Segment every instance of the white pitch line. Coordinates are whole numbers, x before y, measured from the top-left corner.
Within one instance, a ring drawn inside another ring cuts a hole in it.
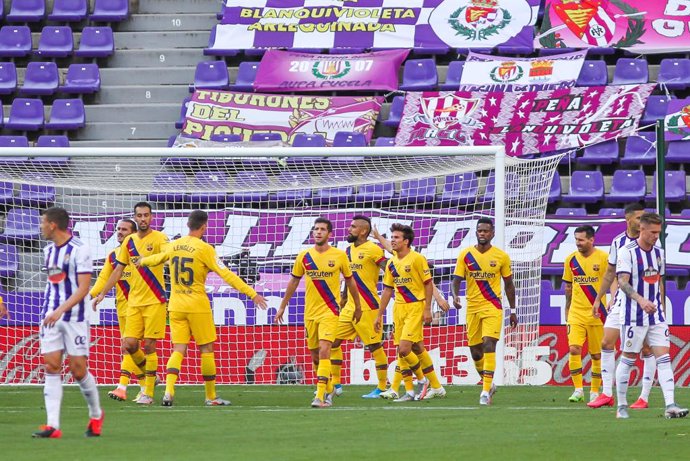
[[[397,405],[395,406],[367,407],[351,406],[337,406],[324,409],[324,411],[368,411],[372,410],[395,411],[405,410],[428,411],[481,410],[481,407],[459,406],[423,406]],[[233,409],[250,410],[254,410],[260,412],[297,412],[310,411],[310,407],[296,408],[271,407],[265,406],[255,406],[233,405],[226,407],[228,411]],[[131,406],[127,408],[143,408],[140,410],[133,410],[144,412],[170,412],[213,411],[215,410],[201,410],[204,406],[200,405],[196,406],[192,405],[180,405],[168,408],[154,407],[137,407]],[[527,410],[548,411],[562,411],[566,410],[573,411],[579,411],[590,410],[589,408],[567,407],[510,407],[494,406],[498,409],[523,411]],[[22,407],[0,408],[0,414],[5,413],[18,413],[27,410],[35,410],[36,407]],[[64,406],[61,408],[70,409],[84,409],[84,406]]]

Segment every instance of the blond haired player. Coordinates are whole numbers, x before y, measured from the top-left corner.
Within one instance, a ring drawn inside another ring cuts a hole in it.
[[[601,383],[601,341],[603,337],[603,324],[600,318],[593,315],[592,307],[603,279],[608,263],[608,254],[594,247],[594,228],[589,225],[576,227],[574,234],[577,250],[565,259],[564,266],[563,280],[565,284],[567,330],[569,347],[569,365],[574,391],[568,401],[573,402],[582,402],[584,398],[582,379],[582,348],[586,339],[592,364],[591,369],[592,377],[589,401],[593,401],[598,397]]]
[[[266,309],[266,300],[219,261],[214,248],[202,240],[208,225],[208,214],[200,210],[193,210],[188,217],[189,234],[171,243],[164,252],[140,259],[136,264],[144,267],[157,266],[169,260],[171,267],[171,293],[168,307],[173,351],[167,363],[166,382],[166,391],[162,402],[162,406],[172,406],[175,392],[174,387],[192,335],[200,350],[201,362],[201,372],[205,387],[205,406],[219,406],[230,405],[229,401],[219,398],[216,394],[216,367],[214,353],[214,344],[217,338],[210,302],[205,290],[206,279],[209,272],[215,272],[228,284],[247,296],[261,309]]]

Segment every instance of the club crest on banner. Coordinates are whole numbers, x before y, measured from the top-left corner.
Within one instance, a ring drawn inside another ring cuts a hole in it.
[[[512,82],[518,80],[523,76],[524,72],[522,68],[513,61],[505,61],[498,66],[493,69],[490,74],[491,79],[496,82],[505,83]]]
[[[666,117],[665,123],[667,132],[667,140],[685,140],[690,139],[690,103],[678,108],[678,103],[672,100],[672,104],[669,104],[669,113]],[[687,98],[682,104],[689,101]]]
[[[554,71],[554,62],[551,60],[538,60],[531,63],[529,74],[529,78],[534,81],[545,81],[549,80],[552,76]]]
[[[458,123],[473,113],[479,105],[479,100],[463,98],[456,95],[448,95],[439,97],[426,99],[422,99],[422,107],[427,123],[437,129],[445,129]]]
[[[502,29],[506,27],[512,20],[512,16],[509,10],[504,7],[500,7],[498,0],[471,0],[469,5],[458,8],[455,12],[450,15],[449,23],[456,33],[469,39],[481,41],[486,40],[493,35],[497,34]]]
[[[338,79],[343,77],[349,73],[351,69],[351,63],[346,60],[324,60],[315,62],[312,68],[312,74],[317,78],[326,80],[333,79]]]
[[[584,0],[580,1],[572,0],[562,0],[562,2],[554,5],[554,11],[568,28],[572,32],[579,38],[591,45],[596,46],[605,46],[609,44],[612,39],[615,32],[616,23],[610,10],[608,0]]]

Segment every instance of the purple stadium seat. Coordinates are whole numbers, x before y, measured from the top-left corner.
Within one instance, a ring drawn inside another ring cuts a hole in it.
[[[644,198],[646,193],[646,179],[643,170],[616,170],[613,175],[610,193],[605,195],[605,202],[631,202],[638,201]]]
[[[313,182],[310,174],[305,172],[286,171],[281,173],[277,179],[277,183],[283,189],[276,192],[276,199],[281,203],[299,203],[312,198],[312,190],[303,188]]]
[[[641,125],[646,125],[656,123],[657,120],[665,118],[670,99],[675,99],[675,97],[671,97],[664,95],[651,95],[648,99],[641,121]]]
[[[559,201],[561,198],[561,193],[562,193],[560,176],[557,170],[554,174],[549,192],[548,203],[553,203]]]
[[[8,25],[0,28],[0,57],[23,57],[28,55],[31,53],[32,45],[31,32],[28,26],[12,26]]]
[[[72,130],[81,128],[85,126],[85,111],[82,99],[56,99],[53,103],[50,117],[50,121],[46,123],[45,128],[57,130]]]
[[[180,108],[180,117],[175,123],[175,128],[180,129],[184,126],[188,106],[191,101],[191,97],[189,97],[184,99],[182,104]]]
[[[282,141],[282,138],[280,133],[253,133],[250,137],[250,141],[260,141],[258,142],[267,141]]]
[[[354,187],[350,185],[342,185],[344,186],[339,186],[320,188],[316,190],[312,198],[312,203],[315,205],[329,206],[338,205],[342,205],[350,203],[354,200]],[[345,182],[352,176],[346,172],[336,172],[325,177],[322,177],[319,183],[325,184],[330,183],[340,183]]]
[[[570,53],[578,50],[574,48],[539,48],[538,52],[540,57],[541,56],[550,56],[559,54]]]
[[[260,63],[258,62],[241,62],[238,67],[238,71],[236,80],[232,87],[235,91],[251,92],[254,91],[253,86]]]
[[[392,101],[390,107],[390,111],[387,119],[383,121],[383,125],[396,128],[399,126],[401,120],[404,107],[404,96],[400,95],[401,96],[395,96]]]
[[[95,93],[99,91],[101,86],[100,71],[97,64],[93,63],[88,63],[84,64],[70,64],[66,74],[64,84],[60,87],[60,91],[69,94],[84,94]]]
[[[614,163],[617,161],[619,153],[617,140],[608,140],[603,142],[585,147],[583,156],[576,159],[576,163],[586,165],[609,165]]]
[[[30,131],[36,131],[43,127],[44,123],[44,109],[43,102],[39,99],[15,98],[12,103],[8,120],[4,127],[15,130]]]
[[[681,217],[685,217],[690,218],[690,209],[683,209],[680,214]]]
[[[26,136],[0,136],[0,147],[29,147],[29,143]]]
[[[173,204],[178,203],[183,203],[186,198],[185,190],[187,189],[187,179],[184,173],[159,173],[154,176],[152,190],[155,191],[148,194],[148,200],[156,202],[165,202]]]
[[[665,157],[666,163],[679,163],[686,164],[690,163],[690,141],[678,140],[680,141],[670,141],[667,146],[667,151]]]
[[[22,95],[51,95],[57,92],[59,84],[59,75],[56,63],[52,62],[30,62],[27,66],[23,85],[18,92]]]
[[[403,81],[399,89],[406,91],[432,91],[438,84],[438,76],[435,60],[430,58],[428,59],[417,59],[407,60],[404,65],[403,76]]]
[[[513,173],[507,173],[505,180],[505,197],[507,198],[511,197],[516,198],[520,195],[519,186],[519,177]],[[483,202],[490,202],[495,200],[495,196],[496,184],[494,171],[491,171],[488,176],[486,181],[484,195],[479,197],[479,200]]]
[[[444,83],[439,85],[440,90],[458,90],[460,83],[465,63],[465,61],[451,61],[448,66],[447,70],[446,79]]]
[[[583,208],[576,208],[565,207],[561,208],[557,208],[555,212],[555,216],[587,216],[587,211]]]
[[[474,203],[476,200],[479,184],[476,174],[471,172],[445,176],[444,188],[441,197],[442,204],[451,206],[466,205],[470,203]]]
[[[17,88],[17,76],[16,67],[13,62],[0,62],[0,94],[11,94],[15,92]]]
[[[45,26],[42,31],[39,40],[38,48],[34,54],[44,57],[55,57],[60,58],[70,56],[73,52],[74,45],[71,27],[66,26]]]
[[[228,89],[229,83],[229,77],[227,65],[224,61],[202,61],[197,64],[194,79],[194,84],[189,87],[190,92],[192,92],[196,89],[207,89],[224,90]]]
[[[0,175],[0,205],[4,206],[11,205],[14,201],[14,183],[7,180],[8,178],[4,176]]]
[[[627,138],[623,157],[619,161],[620,165],[625,167],[629,166],[652,165],[656,163],[656,132],[638,132],[638,136],[631,136]]]
[[[577,86],[605,86],[608,81],[608,74],[606,62],[602,61],[596,61],[586,60],[583,65],[577,80]]]
[[[229,199],[236,204],[258,205],[267,201],[269,194],[267,190],[269,186],[269,179],[267,175],[264,171],[240,171],[235,179],[233,190],[251,189],[240,192],[235,192],[230,195]]]
[[[87,18],[88,0],[54,0],[52,12],[48,16],[48,20],[60,22],[79,22]]]
[[[436,182],[434,178],[426,178],[422,179],[417,179],[402,181],[399,196],[399,204],[403,206],[415,204],[420,204],[420,205],[434,202],[436,194]]]
[[[325,137],[319,134],[308,134],[300,133],[295,135],[292,142],[292,147],[309,147],[326,148],[326,142]],[[296,168],[308,168],[322,163],[324,159],[323,157],[287,157],[287,165]]]
[[[28,240],[37,240],[40,236],[40,220],[41,222],[40,210],[33,208],[13,208],[7,213],[4,231],[0,236],[0,240],[6,242],[10,242]]]
[[[328,50],[329,54],[360,54],[365,52],[367,48],[351,48],[338,47],[334,48],[331,48]]]
[[[120,22],[127,18],[129,14],[129,0],[95,0],[93,11],[89,16],[90,21],[102,22]]]
[[[36,22],[42,21],[45,15],[46,9],[45,4],[45,0],[12,0],[9,13],[6,16],[7,22],[13,23]]]
[[[208,43],[208,47],[204,49],[203,53],[204,55],[219,56],[235,56],[238,54],[238,50],[230,49],[213,49],[212,47],[215,42],[216,32],[218,25],[215,25],[211,30]]]
[[[189,202],[193,204],[202,204],[206,205],[224,203],[226,200],[229,187],[228,179],[225,173],[219,171],[217,172],[196,172],[194,179],[194,187],[204,191],[205,192],[193,192],[188,195]]]
[[[665,84],[670,90],[682,90],[690,86],[690,59],[663,59],[661,61],[657,80],[659,84]]]
[[[357,203],[360,204],[385,205],[390,203],[395,196],[395,184],[391,182],[368,184],[360,186],[355,198]],[[387,175],[389,179],[393,176],[391,175]]]
[[[103,57],[108,57],[114,53],[114,38],[112,29],[109,27],[85,27],[82,32],[79,48],[74,52],[75,56],[92,58]]]
[[[173,147],[175,142],[177,138],[177,135],[173,135],[168,138],[167,147]]]
[[[595,203],[602,200],[604,196],[604,185],[602,173],[599,171],[574,171],[571,177],[570,192],[562,197],[562,201],[576,203]]]
[[[0,245],[0,277],[7,278],[15,277],[19,269],[18,251],[16,246],[9,244]]]
[[[63,135],[41,135],[36,142],[35,147],[69,147],[70,143],[68,137]],[[69,166],[70,157],[35,157],[32,161],[45,165],[49,165],[60,168]]]
[[[346,132],[342,131],[335,134],[334,138],[333,147],[366,147],[367,145],[366,137],[363,133],[355,132]]]
[[[375,141],[375,146],[380,147],[386,147],[395,146],[395,137],[377,137]]]
[[[649,79],[648,63],[645,59],[623,58],[619,58],[616,63],[612,84],[617,85],[647,83]]]
[[[34,207],[45,207],[54,203],[56,194],[54,176],[44,172],[39,173],[29,173],[23,176],[23,179],[30,182],[32,184],[21,184],[19,190],[18,194],[15,200],[15,205],[19,206]]]
[[[665,198],[667,202],[681,202],[685,201],[687,196],[686,177],[685,171],[667,170],[665,173]],[[656,178],[655,174],[652,184],[652,193],[647,196],[645,200],[652,201],[657,199]]]
[[[243,139],[240,135],[230,134],[225,134],[221,135],[215,134],[211,136],[210,140],[214,142],[221,142],[228,143],[239,142]]]
[[[497,45],[497,53],[502,56],[505,55],[515,55],[532,54],[534,51],[534,45],[535,27],[523,27],[523,29],[514,37],[518,43],[522,42],[527,44],[517,44],[511,45],[512,44]]]
[[[623,217],[625,213],[623,208],[601,208],[598,213],[598,216],[603,217]]]

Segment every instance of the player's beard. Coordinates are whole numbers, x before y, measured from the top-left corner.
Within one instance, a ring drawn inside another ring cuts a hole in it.
[[[355,243],[358,239],[358,237],[354,235],[350,234],[348,234],[347,239],[346,237],[347,242],[351,243]]]
[[[138,223],[138,229],[141,231],[146,231],[149,229],[150,225],[151,224],[144,222],[140,222],[142,223]]]

